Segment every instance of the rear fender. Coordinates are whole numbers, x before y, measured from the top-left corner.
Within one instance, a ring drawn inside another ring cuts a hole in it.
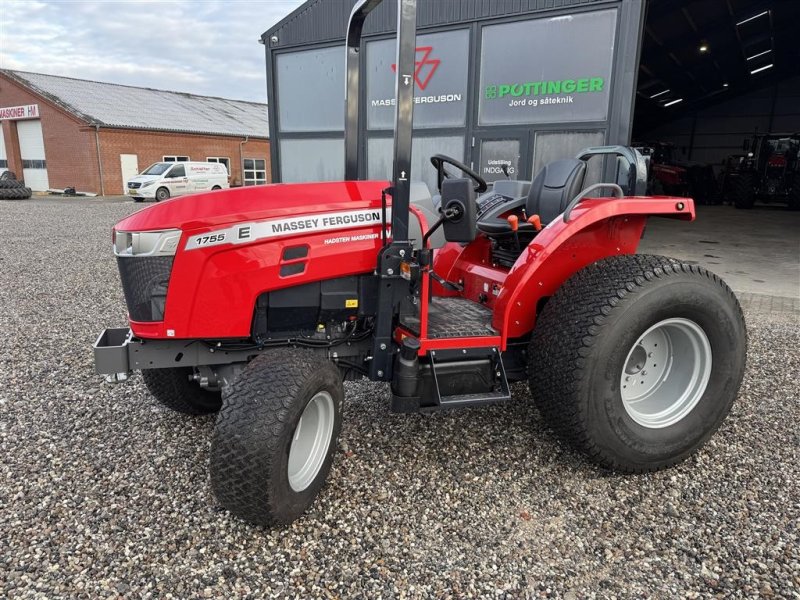
[[[493,327],[501,332],[504,345],[507,339],[519,337],[531,331],[535,324],[540,301],[553,295],[568,278],[587,265],[609,256],[635,253],[648,216],[659,216],[690,221],[696,216],[692,199],[668,197],[626,197],[621,199],[607,198],[586,199],[576,206],[567,223],[560,215],[539,233],[523,252],[509,272],[495,303]]]

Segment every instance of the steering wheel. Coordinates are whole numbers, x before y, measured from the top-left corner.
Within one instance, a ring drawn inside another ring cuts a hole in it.
[[[431,164],[437,169],[437,186],[440,193],[444,179],[451,178],[452,174],[447,171],[444,167],[445,164],[450,164],[458,169],[470,178],[476,183],[474,190],[478,193],[482,193],[486,191],[488,187],[487,182],[474,171],[462,163],[450,157],[441,154],[437,154],[430,157]]]

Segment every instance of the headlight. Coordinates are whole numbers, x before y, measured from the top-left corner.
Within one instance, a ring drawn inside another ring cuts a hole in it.
[[[116,231],[114,237],[114,252],[116,256],[124,257],[141,256],[174,256],[182,233],[178,228],[169,230],[140,232],[130,232]]]
[[[156,181],[151,181],[143,183],[140,187],[143,188],[144,188],[152,186],[155,182]]]

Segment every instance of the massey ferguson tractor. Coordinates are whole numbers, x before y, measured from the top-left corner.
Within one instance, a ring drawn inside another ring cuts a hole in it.
[[[790,210],[800,210],[800,134],[794,134],[756,134],[748,145],[751,151],[735,160],[729,159],[723,181],[723,193],[729,198],[736,208],[751,209],[758,200],[768,203],[786,203]]]
[[[746,333],[741,308],[723,280],[700,267],[661,256],[635,254],[648,218],[694,219],[694,202],[686,197],[642,197],[647,175],[640,155],[626,146],[596,147],[546,165],[531,181],[500,180],[490,189],[479,175],[450,156],[429,157],[438,174],[438,193],[432,197],[424,183],[412,183],[411,160],[416,0],[399,0],[393,180],[359,181],[359,121],[361,25],[380,0],[359,0],[351,12],[346,43],[345,181],[241,188],[172,199],[132,214],[113,227],[113,242],[131,327],[105,330],[94,345],[96,371],[120,382],[139,369],[151,395],[169,408],[188,414],[217,413],[210,453],[210,483],[218,501],[233,514],[255,524],[282,524],[298,519],[313,502],[330,471],[342,422],[343,381],[363,378],[388,384],[386,398],[393,412],[412,413],[510,402],[513,381],[528,381],[533,399],[549,425],[566,443],[606,468],[638,474],[672,466],[696,452],[720,426],[738,393],[745,362]],[[584,185],[589,160],[602,160],[618,171],[612,182]]]

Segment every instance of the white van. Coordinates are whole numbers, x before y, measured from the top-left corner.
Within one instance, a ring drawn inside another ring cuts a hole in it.
[[[227,170],[224,164],[207,162],[159,162],[152,165],[126,183],[127,195],[133,196],[136,202],[140,202],[145,198],[153,198],[157,201],[165,200],[171,197],[198,192],[229,188],[228,175]]]

